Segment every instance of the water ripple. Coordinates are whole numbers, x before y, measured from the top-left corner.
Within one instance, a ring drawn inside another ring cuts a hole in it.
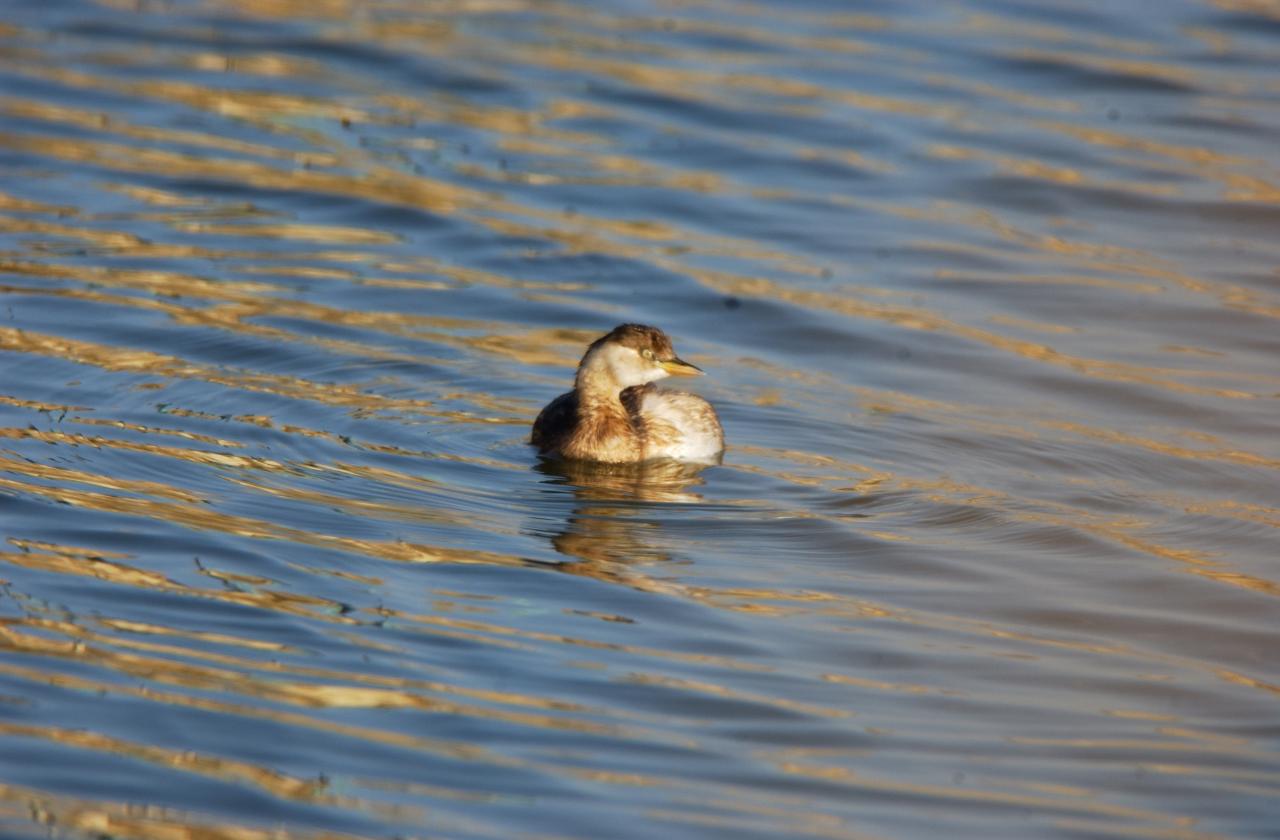
[[[926,837],[947,826],[969,836],[1268,837],[1276,821],[1277,498],[1275,223],[1280,209],[1273,13],[1265,3],[1175,0],[1157,17],[1123,5],[871,4],[863,9],[708,0],[658,6],[507,1],[106,3],[7,4],[0,51],[0,755],[0,834],[36,837]],[[542,463],[526,445],[528,423],[567,383],[585,344],[623,320],[658,323],[709,376],[695,384],[720,410],[731,445],[722,466]]]

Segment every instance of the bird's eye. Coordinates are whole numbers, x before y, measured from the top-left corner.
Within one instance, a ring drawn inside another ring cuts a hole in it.
[[[642,349],[641,354],[645,359],[650,360],[654,359],[654,354],[652,350],[648,349]]]

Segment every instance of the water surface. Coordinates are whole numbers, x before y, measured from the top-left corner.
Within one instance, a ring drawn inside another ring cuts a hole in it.
[[[1280,826],[1280,366],[1280,8],[1260,0],[1133,2],[677,2],[73,0],[0,5],[0,834],[13,837],[256,838],[937,837],[1267,837]],[[542,463],[525,443],[536,410],[567,387],[584,344],[624,320],[660,325],[708,376],[693,385],[719,408],[730,444],[723,466],[622,470]]]

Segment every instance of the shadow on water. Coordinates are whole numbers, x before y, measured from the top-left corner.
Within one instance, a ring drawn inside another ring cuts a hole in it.
[[[695,490],[704,483],[703,472],[711,465],[685,463],[664,459],[632,464],[612,464],[543,458],[534,469],[549,483],[569,489],[572,494],[571,509],[566,513],[562,527],[536,531],[549,539],[556,552],[582,563],[568,568],[576,574],[617,577],[617,572],[605,572],[617,565],[665,562],[671,559],[660,533],[661,524],[651,515],[663,505],[697,504],[703,498]]]

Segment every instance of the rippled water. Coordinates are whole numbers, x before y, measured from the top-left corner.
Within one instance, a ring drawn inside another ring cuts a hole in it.
[[[0,5],[0,806],[4,837],[219,838],[401,837],[514,838],[787,837],[1280,837],[1280,145],[1280,6],[1266,0],[1127,2],[682,2],[10,0]],[[694,385],[719,408],[731,444],[722,467],[607,470],[541,464],[525,441],[536,410],[566,388],[584,344],[623,320],[658,324],[710,375]]]

